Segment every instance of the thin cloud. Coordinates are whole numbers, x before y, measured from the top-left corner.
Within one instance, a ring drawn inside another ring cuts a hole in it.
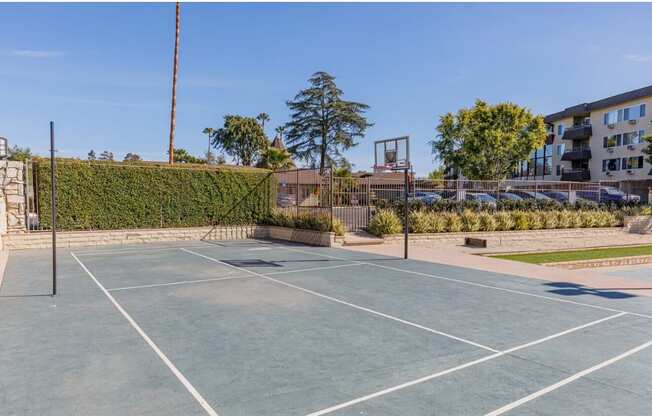
[[[64,52],[60,51],[48,50],[30,50],[27,49],[23,50],[13,50],[9,52],[9,55],[17,57],[29,58],[36,59],[45,59],[58,57],[64,55]]]
[[[623,56],[626,60],[634,62],[643,63],[652,62],[652,55],[634,54],[627,54]]]

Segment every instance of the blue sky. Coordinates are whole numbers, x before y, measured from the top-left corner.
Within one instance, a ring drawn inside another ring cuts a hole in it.
[[[433,138],[439,115],[471,105],[477,97],[491,102],[513,101],[543,115],[565,107],[652,84],[652,5],[648,4],[290,4],[183,4],[176,144],[200,155],[206,149],[206,138],[201,132],[204,127],[219,127],[225,114],[255,115],[264,111],[271,115],[267,134],[289,117],[285,102],[307,84],[306,80],[314,71],[325,70],[336,76],[346,98],[370,104],[369,119],[374,124],[358,147],[346,153],[357,169],[368,169],[373,163],[373,140],[409,133],[412,141],[412,157],[417,173],[424,174],[435,167],[427,142]],[[164,159],[167,144],[174,20],[174,4],[0,4],[0,136],[44,154],[48,148],[48,120],[56,120],[59,149],[62,155],[85,157],[89,149],[113,151],[118,159],[128,152],[136,152],[148,159]]]

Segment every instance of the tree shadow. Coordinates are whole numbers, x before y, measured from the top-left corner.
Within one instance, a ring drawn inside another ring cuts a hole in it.
[[[617,289],[613,289],[609,288],[605,289],[600,289],[588,287],[580,284],[565,282],[553,282],[543,284],[546,286],[556,288],[554,289],[548,290],[548,292],[564,296],[571,296],[590,295],[610,299],[625,299],[635,297],[637,295],[622,292]],[[622,290],[631,290],[629,289],[619,289]]]

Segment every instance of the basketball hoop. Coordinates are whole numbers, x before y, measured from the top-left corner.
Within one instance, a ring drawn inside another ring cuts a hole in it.
[[[409,135],[400,137],[375,141],[375,155],[374,172],[404,170],[409,169],[410,165],[409,160]]]

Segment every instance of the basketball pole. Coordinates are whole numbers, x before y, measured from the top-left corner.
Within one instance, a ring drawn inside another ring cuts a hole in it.
[[[409,169],[407,166],[404,170],[404,259],[408,259],[408,245],[409,223],[409,186],[408,173]]]
[[[55,153],[56,152],[55,147],[54,122],[50,121],[50,154],[51,158],[50,162],[51,176],[51,210],[52,244],[52,296],[57,295],[57,260],[56,255],[57,251],[56,246],[56,229],[57,225],[56,220],[57,213],[56,200],[56,176],[55,172],[56,168]]]

